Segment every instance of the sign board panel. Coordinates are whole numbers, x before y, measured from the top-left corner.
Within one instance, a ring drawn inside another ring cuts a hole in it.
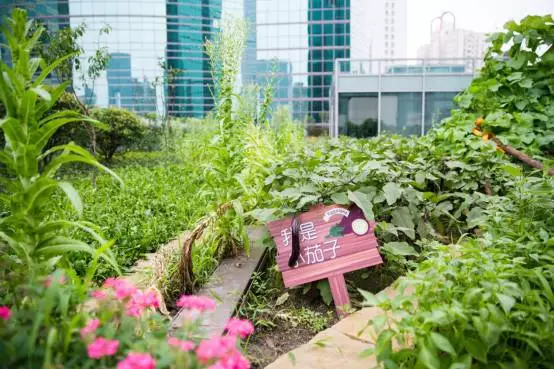
[[[366,220],[361,209],[354,205],[348,207],[340,205],[316,205],[307,212],[296,216],[297,234],[299,245],[299,252],[297,260],[289,266],[293,252],[293,217],[288,217],[268,224],[268,228],[277,246],[277,262],[279,269],[282,273],[285,286],[291,287],[325,278],[329,279],[333,296],[339,315],[343,315],[343,306],[350,304],[343,274],[349,272],[379,264],[383,262],[378,250],[378,245],[374,230],[375,222]]]

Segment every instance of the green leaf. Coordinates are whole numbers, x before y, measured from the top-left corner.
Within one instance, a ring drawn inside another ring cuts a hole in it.
[[[435,354],[428,348],[426,344],[422,344],[418,356],[418,363],[429,369],[440,369],[440,361],[436,354]]]
[[[287,354],[287,355],[293,366],[296,366],[296,357],[294,353],[295,352],[289,351]]]
[[[406,207],[401,207],[396,209],[391,212],[392,216],[392,223],[396,226],[402,231],[411,239],[415,239],[415,226],[412,219],[409,209]]]
[[[487,362],[487,345],[480,341],[468,337],[463,341],[464,346],[469,354],[476,359],[486,364]]]
[[[412,246],[405,242],[389,242],[381,247],[381,250],[394,255],[401,256],[415,256],[419,255],[418,253]]]
[[[332,303],[333,299],[331,291],[330,286],[327,280],[320,280],[317,284],[317,288],[319,289],[320,293],[321,296],[325,304],[329,306]]]
[[[335,204],[344,205],[349,205],[350,203],[350,201],[348,197],[348,194],[344,192],[338,192],[340,193],[335,193],[331,195],[331,199]]]
[[[348,198],[358,206],[362,211],[367,220],[374,220],[373,206],[370,200],[368,195],[358,191],[350,192],[349,190],[348,194]]]
[[[440,334],[435,332],[431,332],[430,337],[432,341],[436,346],[437,348],[454,356],[456,356],[456,352],[454,348],[446,337]]]
[[[281,305],[287,301],[289,297],[289,293],[287,291],[277,298],[277,299],[275,303],[275,306],[277,306]]]
[[[379,303],[379,301],[375,295],[370,292],[360,289],[358,289],[358,291],[362,296],[364,299],[364,300],[363,304],[367,306],[377,306]]]
[[[358,356],[358,357],[362,359],[367,358],[371,356],[375,353],[375,349],[373,347],[369,347],[369,348],[363,350]]]
[[[79,215],[80,216],[82,215],[83,207],[82,202],[80,196],[76,190],[71,183],[61,181],[63,182],[58,182],[58,186],[62,189],[70,201],[72,205]]]
[[[503,309],[506,313],[509,313],[514,305],[516,301],[512,296],[497,293],[496,295]]]
[[[401,196],[403,191],[401,187],[397,184],[393,182],[388,182],[383,188],[384,194],[388,205],[393,205]]]
[[[500,167],[504,170],[504,171],[512,176],[516,177],[520,177],[522,174],[521,168],[519,166],[511,164],[505,164]]]

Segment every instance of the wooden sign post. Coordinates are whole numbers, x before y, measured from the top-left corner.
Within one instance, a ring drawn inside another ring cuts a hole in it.
[[[294,217],[288,217],[268,224],[269,230],[277,245],[277,262],[279,269],[282,273],[285,287],[292,287],[305,283],[328,278],[334,302],[339,316],[343,317],[348,309],[350,301],[344,277],[344,273],[383,263],[378,250],[378,244],[374,232],[374,222],[366,220],[361,209],[354,205],[349,207],[338,205],[325,206],[317,205],[296,217],[298,228],[298,235],[300,247],[300,252],[296,263],[290,267],[289,261],[292,254],[293,234],[291,226]]]

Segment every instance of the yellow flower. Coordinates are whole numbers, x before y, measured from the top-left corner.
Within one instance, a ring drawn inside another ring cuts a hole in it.
[[[486,142],[484,143],[488,142],[490,135],[488,133],[484,133],[481,137],[482,137],[483,142]]]
[[[478,137],[482,136],[482,132],[477,128],[474,128],[472,131],[472,133],[476,136],[480,136]]]
[[[483,124],[484,120],[482,117],[480,117],[476,119],[475,124],[478,128],[479,127]]]

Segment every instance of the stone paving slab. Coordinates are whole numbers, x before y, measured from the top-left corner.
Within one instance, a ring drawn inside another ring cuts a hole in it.
[[[369,321],[382,314],[382,309],[375,307],[368,307],[353,313],[341,320],[332,327],[320,332],[307,343],[279,357],[276,361],[269,365],[264,369],[365,369],[375,367],[377,363],[373,355],[365,358],[359,358],[360,353],[366,349],[374,346],[376,335],[370,327],[360,332]],[[397,295],[396,290],[390,287],[381,292],[392,298]],[[404,295],[412,293],[412,289],[408,288],[404,291]]]
[[[239,302],[243,294],[249,286],[253,272],[259,268],[263,256],[266,251],[266,247],[259,241],[265,237],[264,229],[259,228],[249,229],[249,236],[251,241],[250,254],[248,255],[241,254],[236,257],[222,260],[210,278],[207,284],[200,289],[196,294],[212,297],[216,300],[217,304],[215,311],[204,314],[202,326],[207,335],[221,335],[228,320],[232,317]],[[185,324],[187,320],[187,310],[181,309],[172,321],[172,329],[177,329]]]

